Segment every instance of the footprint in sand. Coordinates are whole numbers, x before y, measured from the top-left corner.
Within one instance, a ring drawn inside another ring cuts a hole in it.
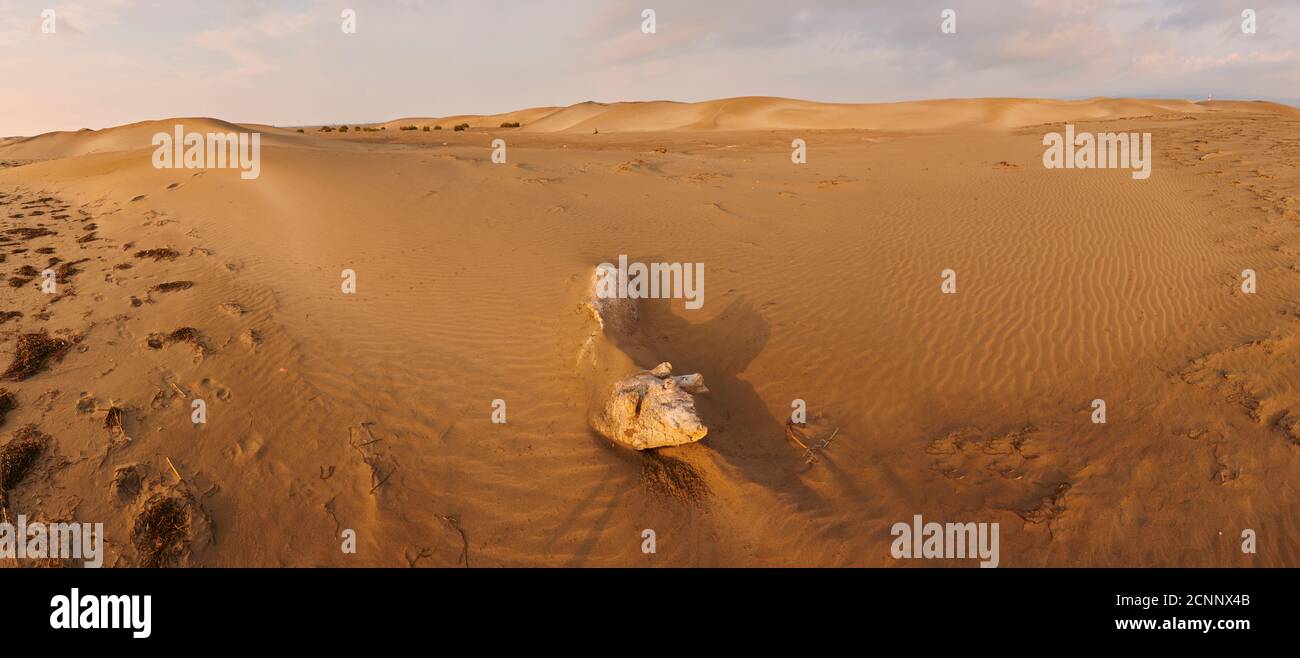
[[[263,339],[261,332],[255,329],[249,328],[240,334],[239,341],[248,348],[254,350],[262,343]]]
[[[1031,460],[1037,459],[1038,455],[1031,447],[1030,442],[1033,434],[1038,433],[1038,428],[1029,425],[1019,429],[994,435],[990,435],[977,427],[960,428],[935,439],[927,447],[925,452],[936,457],[930,468],[951,480],[966,480],[968,476],[982,472],[989,472],[1009,480],[1022,480]]]
[[[230,389],[222,385],[210,378],[205,378],[200,382],[200,386],[206,390],[212,391],[218,400],[225,401],[229,401],[232,396]]]
[[[153,292],[167,293],[186,290],[194,286],[194,282],[190,281],[171,281],[153,285],[149,290]]]

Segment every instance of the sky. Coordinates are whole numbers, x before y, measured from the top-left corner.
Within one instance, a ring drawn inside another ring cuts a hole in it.
[[[536,106],[563,106],[584,101],[670,100],[693,101],[748,95],[779,96],[833,102],[874,102],[963,97],[1119,97],[1267,99],[1300,105],[1300,0],[179,0],[0,0],[0,135],[27,135],[181,116],[208,116],[239,122],[293,125],[372,122],[402,117],[495,113]],[[944,34],[940,29],[945,8],[956,12],[956,34]],[[1257,33],[1242,33],[1242,11],[1256,11]],[[357,33],[344,34],[342,12],[355,10]],[[42,33],[42,11],[54,9],[55,33]],[[656,32],[642,33],[644,9],[655,10]]]

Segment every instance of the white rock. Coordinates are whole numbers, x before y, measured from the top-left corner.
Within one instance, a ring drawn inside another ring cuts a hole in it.
[[[586,306],[601,327],[608,334],[628,336],[635,332],[638,324],[637,300],[632,298],[613,298],[601,297],[598,293],[600,282],[605,277],[613,277],[617,281],[617,269],[611,265],[596,266],[592,276],[591,285]]]
[[[640,450],[679,445],[699,441],[707,435],[708,429],[699,418],[695,408],[693,394],[708,392],[701,374],[671,376],[671,364],[665,362],[650,371],[642,371],[614,383],[610,395],[601,408],[594,411],[590,420],[594,429],[615,442]]]

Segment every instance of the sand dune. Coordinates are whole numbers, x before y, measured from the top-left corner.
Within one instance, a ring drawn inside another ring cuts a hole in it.
[[[445,129],[465,121],[473,127],[497,127],[504,122],[521,122],[525,131],[538,133],[645,132],[734,130],[738,131],[811,129],[926,130],[978,127],[1006,128],[1069,120],[1108,119],[1177,112],[1200,113],[1207,109],[1191,102],[1179,100],[1159,101],[1123,99],[1094,99],[1079,101],[1062,101],[1031,99],[969,99],[867,104],[838,104],[769,97],[744,97],[694,103],[663,101],[603,103],[589,101],[561,108],[536,108],[498,115],[464,115],[436,118],[405,118],[378,124],[393,129],[408,125],[443,125]]]
[[[1295,482],[1300,419],[1300,284],[1292,264],[1300,249],[1300,116],[1285,106],[1250,102],[966,100],[857,105],[746,97],[701,103],[590,103],[485,117],[441,117],[442,132],[397,131],[422,119],[396,119],[381,133],[267,132],[257,181],[224,170],[153,169],[149,136],[178,122],[204,132],[238,127],[208,118],[150,122],[92,132],[54,133],[0,146],[0,193],[0,266],[15,283],[0,292],[0,367],[17,353],[21,336],[42,332],[68,342],[28,377],[3,382],[16,401],[0,432],[34,424],[52,439],[50,451],[10,497],[27,514],[104,521],[112,538],[108,564],[500,566],[505,565],[890,565],[888,526],[912,516],[1002,523],[1002,565],[1300,565]],[[710,431],[702,442],[641,455],[595,436],[585,422],[593,384],[658,359],[703,376],[711,392],[696,403]],[[581,306],[593,265],[625,254],[646,261],[704,262],[708,272],[705,308],[689,311],[680,300],[646,302],[635,348],[602,343],[601,373],[578,358],[593,329]],[[1135,182],[1124,172],[1044,170],[1042,132],[1067,120],[1085,129],[1151,131],[1156,151],[1152,178]],[[162,501],[173,501],[185,523],[162,554],[133,539],[134,528]],[[795,398],[808,402],[807,436],[830,442],[812,453],[791,443],[786,422]],[[33,271],[70,264],[61,295],[43,295]],[[808,165],[791,165],[788,132],[799,129],[811,148]],[[1246,557],[1236,547],[1243,527],[1260,531],[1261,554]],[[491,163],[489,141],[501,136],[511,145],[507,164]],[[1260,272],[1259,294],[1239,292],[1243,267]],[[959,293],[940,294],[940,271],[957,270]],[[358,531],[357,555],[338,550],[343,528]],[[1089,422],[1093,398],[1108,400],[1108,423]],[[660,535],[656,556],[638,550],[646,527]],[[358,295],[340,292],[341,270],[357,272]],[[208,422],[191,423],[193,398],[206,400]],[[496,399],[509,405],[506,425],[490,421]]]
[[[1245,103],[1233,106],[1231,100],[1208,105],[1182,100],[1093,99],[1073,101],[991,98],[864,104],[837,104],[768,97],[742,97],[695,103],[661,101],[612,103],[585,102],[562,108],[538,108],[507,114],[480,117],[471,115],[434,119],[405,118],[383,124],[388,126],[441,124],[446,127],[464,121],[475,127],[498,127],[502,121],[520,121],[527,132],[554,133],[700,131],[726,130],[741,131],[816,129],[847,129],[897,131],[920,131],[986,127],[1002,129],[1073,120],[1103,120],[1177,113],[1199,114],[1216,109],[1241,109],[1249,111],[1296,112],[1294,108],[1268,103]]]
[[[1058,101],[1015,99],[985,99],[922,101],[878,104],[835,104],[766,97],[747,97],[697,103],[652,102],[602,104],[586,103],[563,109],[528,125],[527,129],[540,132],[591,131],[613,132],[743,130],[837,129],[884,130],[933,130],[972,127],[1004,128],[1068,120],[1119,118],[1167,112],[1198,112],[1199,108],[1187,101],[1147,101],[1096,99],[1085,101]]]
[[[497,128],[503,123],[516,123],[528,124],[553,113],[561,108],[541,107],[489,115],[456,115],[441,117],[409,117],[396,119],[378,124],[367,124],[392,130],[396,130],[404,126],[414,125],[422,128],[426,126],[432,127],[439,125],[445,130],[451,131],[458,124],[467,123],[473,128]]]
[[[262,143],[266,145],[303,144],[306,138],[286,129],[251,124],[242,125],[209,118],[173,118],[173,119],[145,121],[101,130],[84,130],[72,132],[55,132],[27,138],[18,138],[3,146],[3,157],[17,159],[61,159],[91,154],[154,149],[151,138],[158,133],[172,134],[176,125],[183,125],[188,132],[225,133],[253,130],[263,132]]]
[[[1004,129],[1070,121],[1095,121],[1180,114],[1197,115],[1218,111],[1259,112],[1289,116],[1300,116],[1300,110],[1280,104],[1257,101],[1230,101],[1196,102],[1180,100],[1091,99],[1078,101],[986,98],[867,104],[837,104],[768,97],[743,97],[696,103],[664,101],[613,103],[584,102],[562,108],[542,107],[490,115],[458,115],[443,117],[407,117],[376,124],[357,124],[386,131],[408,126],[441,126],[447,131],[464,122],[477,129],[499,128],[502,123],[520,123],[524,132],[533,133],[765,131],[780,130],[838,130],[918,131],[977,129]],[[256,124],[236,124],[209,118],[176,118],[141,122],[97,131],[54,132],[28,138],[14,137],[0,143],[10,158],[48,159],[107,152],[151,148],[148,141],[156,132],[169,132],[178,122],[197,132],[261,131],[267,144],[304,145],[304,138],[292,129]]]

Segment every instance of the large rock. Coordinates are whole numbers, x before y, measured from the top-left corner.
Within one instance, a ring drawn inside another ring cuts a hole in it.
[[[611,393],[602,407],[593,411],[590,421],[593,428],[613,441],[638,450],[680,445],[702,440],[708,431],[696,412],[693,395],[708,392],[700,374],[671,376],[672,365],[666,362],[649,371],[641,371],[614,383]]]

